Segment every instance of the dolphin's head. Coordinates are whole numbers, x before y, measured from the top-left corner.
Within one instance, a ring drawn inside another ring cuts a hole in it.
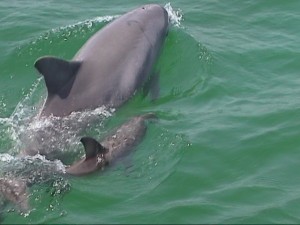
[[[144,5],[137,9],[138,10],[139,10],[143,13],[145,13],[149,15],[149,16],[153,18],[154,17],[161,19],[162,18],[168,22],[168,14],[165,8],[157,4],[147,4],[149,5]]]
[[[165,8],[157,4],[147,4],[149,5],[145,5],[141,7],[140,6],[140,11],[145,14],[153,20],[154,19],[156,19],[157,25],[161,25],[163,29],[167,29],[169,22],[169,17],[167,12]]]
[[[157,36],[165,37],[165,36],[167,32],[169,23],[169,19],[168,14],[165,8],[157,4],[147,4],[149,5],[144,5],[131,12],[134,16],[137,23],[138,21],[146,34],[147,32],[147,36],[150,37],[153,35]]]

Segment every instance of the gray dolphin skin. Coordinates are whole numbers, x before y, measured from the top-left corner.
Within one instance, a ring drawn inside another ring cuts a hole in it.
[[[140,7],[121,16],[108,24],[90,38],[77,53],[71,61],[68,61],[49,56],[40,58],[35,62],[34,66],[44,78],[48,91],[48,95],[40,114],[42,116],[47,116],[52,115],[60,117],[66,116],[75,111],[79,111],[87,109],[92,109],[102,106],[117,108],[127,101],[147,80],[151,74],[154,65],[159,55],[167,33],[169,21],[167,11],[162,7],[155,4],[151,4]]]
[[[144,121],[151,119],[158,119],[155,115],[150,113],[134,117],[122,125],[104,139],[101,144],[94,139],[89,137],[85,137],[80,140],[83,144],[86,152],[85,157],[72,165],[66,168],[66,173],[77,176],[84,175],[88,174],[103,168],[107,165],[113,164],[116,160],[125,155],[131,151],[140,143],[144,136],[146,132],[147,127]]]

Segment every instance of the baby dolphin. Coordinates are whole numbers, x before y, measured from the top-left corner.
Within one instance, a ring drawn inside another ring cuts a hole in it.
[[[124,155],[134,149],[142,140],[146,132],[147,128],[145,121],[149,119],[156,119],[157,117],[151,113],[150,113],[134,117],[127,122],[122,125],[114,132],[103,140],[101,144],[94,139],[90,137],[83,137],[81,140],[84,146],[85,150],[85,156],[80,160],[76,162],[72,165],[66,168],[66,173],[78,176],[88,174],[100,169],[102,169],[107,165],[111,164]]]

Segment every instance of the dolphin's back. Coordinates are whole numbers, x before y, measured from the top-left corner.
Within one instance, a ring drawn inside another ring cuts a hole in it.
[[[75,65],[80,64],[80,68],[76,67],[76,74],[66,76],[72,78],[69,82],[65,84],[64,95],[50,94],[48,86],[48,97],[42,111],[42,115],[49,115],[64,116],[69,114],[73,111],[77,111],[85,109],[92,109],[102,105],[110,107],[118,107],[130,98],[134,93],[145,81],[150,74],[153,66],[159,54],[167,31],[168,23],[168,16],[166,10],[160,6],[156,5],[147,5],[132,11],[118,18],[107,25],[91,37],[82,47],[74,57],[73,60]]]

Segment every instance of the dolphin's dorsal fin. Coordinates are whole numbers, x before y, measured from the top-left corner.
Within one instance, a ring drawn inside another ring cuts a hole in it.
[[[81,62],[73,61],[68,61],[61,59],[49,56],[38,58],[34,64],[35,68],[44,76],[45,81],[48,91],[48,96],[54,95],[56,94],[63,98],[69,93],[72,83],[74,80],[75,76],[80,68]]]
[[[95,157],[99,154],[103,154],[107,153],[108,150],[104,147],[97,141],[94,139],[90,137],[84,137],[80,140],[84,146],[85,150],[86,158],[87,159]]]

